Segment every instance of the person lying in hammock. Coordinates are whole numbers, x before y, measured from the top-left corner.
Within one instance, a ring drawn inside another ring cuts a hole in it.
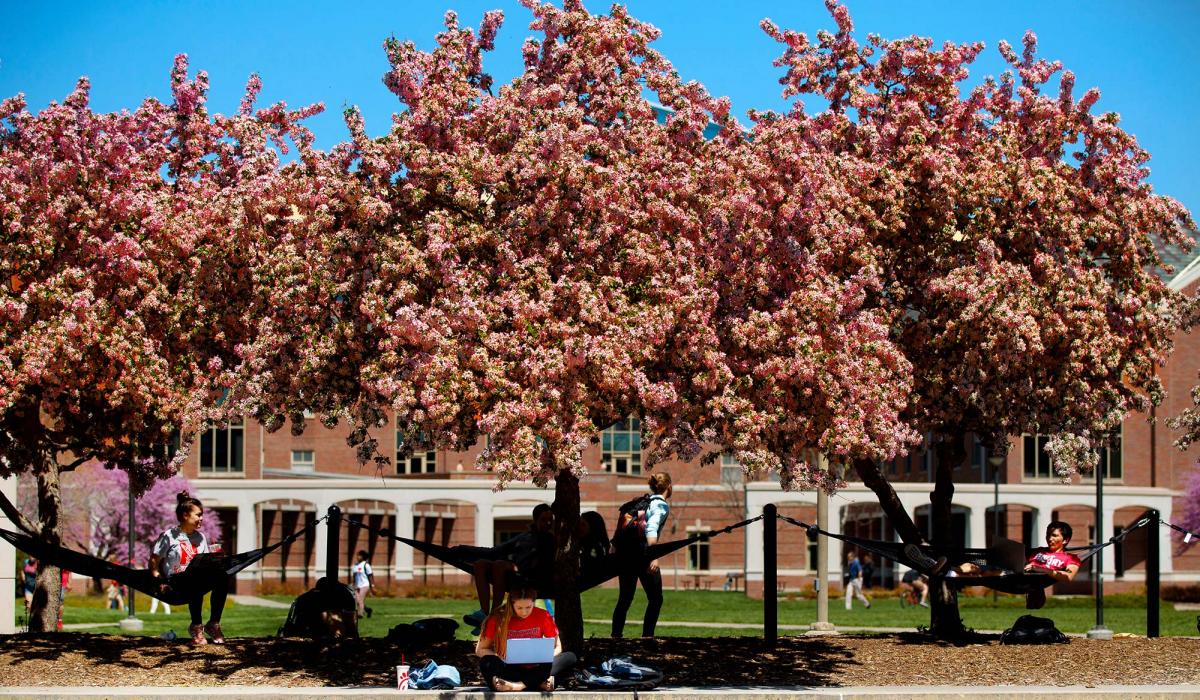
[[[479,610],[465,616],[463,620],[474,627],[473,634],[478,634],[478,629],[486,616],[499,611],[514,575],[519,572],[525,581],[533,583],[535,587],[547,587],[553,574],[554,536],[554,518],[550,505],[542,503],[534,507],[530,529],[511,538],[492,550],[493,558],[476,560],[472,574],[480,606]]]
[[[1046,533],[1047,547],[1035,549],[1031,554],[1024,568],[1025,572],[1047,574],[1054,583],[1068,582],[1073,580],[1081,565],[1079,558],[1065,549],[1069,543],[1073,533],[1071,526],[1064,521],[1053,521],[1047,526]],[[1027,609],[1040,609],[1046,602],[1045,588],[1039,588],[1030,592],[1027,598]]]

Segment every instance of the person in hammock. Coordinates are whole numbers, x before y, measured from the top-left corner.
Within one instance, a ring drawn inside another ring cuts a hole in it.
[[[1073,534],[1072,528],[1068,523],[1061,521],[1053,521],[1047,526],[1046,533],[1047,547],[1035,549],[1030,555],[1024,568],[1024,572],[1046,574],[1052,580],[1052,584],[1072,581],[1080,568],[1081,562],[1077,556],[1065,550]],[[1028,594],[1026,608],[1031,609],[1041,608],[1046,602],[1045,588],[1036,588]]]
[[[154,543],[149,561],[151,574],[155,579],[165,579],[170,576],[184,572],[197,555],[212,552],[207,538],[199,529],[203,520],[203,507],[199,500],[183,491],[177,494],[176,514],[179,525],[166,529]],[[224,644],[225,640],[220,625],[221,617],[228,593],[227,577],[221,576],[212,590],[210,601],[210,617],[207,624],[201,624],[202,616],[203,594],[199,594],[188,603],[191,619],[189,632],[193,646],[201,646],[208,643],[206,636],[215,644]]]
[[[539,586],[547,585],[553,573],[554,532],[554,518],[551,508],[548,504],[541,503],[534,507],[530,529],[511,538],[493,549],[494,558],[477,560],[474,564],[472,573],[480,606],[478,610],[464,617],[464,621],[478,629],[486,616],[499,610],[510,584],[510,580],[518,571],[525,580]]]

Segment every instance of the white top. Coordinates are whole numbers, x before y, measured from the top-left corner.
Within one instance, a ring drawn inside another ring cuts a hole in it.
[[[351,569],[353,580],[353,584],[355,588],[362,588],[370,586],[369,576],[373,575],[373,570],[369,563],[365,561],[355,562]]]
[[[193,532],[190,536],[186,534],[177,526],[164,531],[155,542],[151,552],[160,558],[159,570],[164,577],[184,571],[193,558],[198,554],[210,552],[209,544],[205,535],[199,531]]]

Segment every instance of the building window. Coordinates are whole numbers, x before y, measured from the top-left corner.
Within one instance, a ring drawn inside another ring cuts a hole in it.
[[[292,471],[301,472],[313,472],[315,468],[314,450],[291,450],[291,467]]]
[[[818,568],[818,543],[816,538],[807,541],[806,554],[807,552],[807,569],[811,571],[816,571]]]
[[[640,419],[630,418],[618,422],[603,431],[601,435],[602,451],[602,465],[606,471],[622,474],[641,475],[642,454],[641,449]]]
[[[223,426],[211,428],[200,432],[200,446],[199,469],[201,474],[209,475],[234,473],[239,474],[244,473],[244,424],[241,417]]]
[[[708,541],[701,540],[697,540],[690,543],[688,547],[687,569],[693,571],[706,571],[710,569],[710,550]],[[701,531],[694,528],[689,528],[689,533]]]
[[[1118,428],[1112,435],[1110,445],[1099,450],[1099,457],[1098,467],[1102,468],[1106,480],[1123,480],[1123,435],[1122,428]]]
[[[1028,479],[1055,478],[1051,456],[1044,450],[1050,436],[1038,434],[1025,434],[1023,440],[1024,477]],[[1113,435],[1111,445],[1099,450],[1098,468],[1104,469],[1105,479],[1123,479],[1122,431],[1119,427]]]
[[[403,455],[403,435],[402,431],[397,431],[396,436],[397,451],[396,458],[396,471],[397,475],[434,473],[436,469],[436,451],[425,449],[414,449],[412,453],[406,456]],[[428,447],[428,436],[422,432],[418,439],[418,447]]]
[[[730,486],[740,487],[744,479],[744,474],[741,466],[731,453],[722,453],[720,460],[720,479],[722,484]]]
[[[1044,449],[1048,440],[1048,436],[1037,434],[1024,434],[1023,439],[1023,450],[1024,472],[1025,478],[1050,478],[1054,476],[1052,468],[1050,455]]]

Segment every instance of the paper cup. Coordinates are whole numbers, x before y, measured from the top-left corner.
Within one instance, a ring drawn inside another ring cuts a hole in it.
[[[407,665],[399,665],[396,667],[397,677],[397,690],[409,690],[409,671],[410,667]]]

